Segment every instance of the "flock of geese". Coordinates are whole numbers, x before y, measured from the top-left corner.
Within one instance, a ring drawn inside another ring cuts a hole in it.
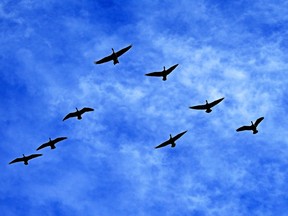
[[[112,61],[115,66],[119,62],[118,58],[129,50],[133,46],[130,45],[116,52],[112,49],[112,54],[94,62],[96,64],[100,64]],[[200,110],[205,110],[206,114],[212,112],[211,108],[220,103],[224,98],[224,97],[208,103],[207,99],[205,104],[188,107],[191,109]],[[179,65],[177,63],[166,70],[165,65],[162,71],[147,73],[146,76],[162,77],[162,80],[165,81],[167,80],[167,76]],[[94,108],[85,107],[79,110],[76,107],[76,111],[68,114],[63,118],[63,122],[64,121],[70,118],[77,117],[78,120],[81,120],[84,113],[94,111]],[[247,130],[251,130],[254,134],[258,133],[257,127],[264,118],[265,117],[259,117],[255,122],[251,121],[251,125],[239,127],[236,131],[238,132]],[[173,137],[170,133],[170,138],[154,148],[159,148],[164,147],[171,144],[171,147],[175,147],[176,145],[175,141],[184,135],[188,131],[186,130]],[[53,140],[49,137],[49,141],[41,145],[36,149],[37,151],[50,146],[51,149],[56,149],[55,144],[64,140],[68,137],[59,137]],[[23,153],[23,157],[17,158],[13,160],[8,164],[19,162],[24,162],[25,165],[28,165],[28,161],[32,159],[43,155],[41,154],[32,154],[26,157]]]

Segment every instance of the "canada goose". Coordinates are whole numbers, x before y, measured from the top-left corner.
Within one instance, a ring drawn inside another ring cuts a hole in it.
[[[69,118],[73,117],[77,117],[78,120],[82,119],[82,116],[80,116],[86,112],[94,111],[94,109],[85,107],[83,108],[80,110],[79,111],[76,107],[76,112],[72,112],[68,114],[64,117],[63,121]]]
[[[152,72],[144,75],[148,76],[163,77],[162,80],[165,81],[167,80],[167,76],[179,65],[178,64],[174,65],[168,69],[166,70],[164,65],[163,70],[164,71],[158,72]]]
[[[166,141],[155,147],[156,148],[160,148],[168,145],[171,144],[171,147],[175,147],[176,145],[175,141],[178,139],[187,132],[187,130],[178,134],[174,137],[173,138],[171,134],[170,133],[170,138]]]
[[[221,102],[224,98],[225,97],[221,98],[210,103],[209,104],[207,100],[206,99],[206,104],[203,105],[199,105],[190,107],[188,108],[199,110],[207,110],[204,112],[209,113],[212,111],[211,108]]]
[[[96,64],[100,64],[113,60],[113,64],[115,65],[115,64],[119,63],[118,58],[119,57],[126,52],[133,46],[131,45],[129,45],[129,46],[122,49],[117,52],[116,53],[112,47],[112,54],[103,58],[100,60],[93,62]]]
[[[67,137],[61,137],[57,138],[53,140],[52,141],[50,137],[49,140],[49,141],[43,144],[36,149],[37,151],[43,148],[50,146],[52,150],[53,149],[57,148],[56,147],[55,144],[63,140],[67,139]]]
[[[255,122],[255,123],[254,125],[252,120],[251,122],[251,126],[243,126],[237,129],[236,131],[238,132],[246,130],[251,130],[253,131],[253,135],[254,134],[258,133],[257,127],[259,124],[264,118],[265,117],[262,117],[258,118]]]
[[[25,165],[28,165],[28,160],[41,156],[43,155],[41,154],[32,154],[28,156],[25,156],[24,153],[22,158],[17,158],[10,162],[9,164],[10,164],[18,162],[22,162],[23,161]]]

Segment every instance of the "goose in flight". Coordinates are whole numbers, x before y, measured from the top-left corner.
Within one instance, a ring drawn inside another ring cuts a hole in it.
[[[265,117],[262,117],[258,118],[255,122],[254,124],[252,120],[251,123],[251,125],[249,126],[243,126],[237,129],[236,131],[238,132],[246,130],[251,130],[253,131],[253,135],[254,134],[258,133],[257,127],[259,124],[264,118]]]
[[[18,162],[24,162],[25,165],[28,165],[28,160],[41,156],[43,155],[41,154],[32,154],[28,156],[25,156],[24,153],[22,158],[17,158],[10,162],[9,164],[15,163]]]
[[[206,104],[202,105],[198,105],[190,107],[188,108],[199,110],[207,110],[204,112],[208,113],[212,112],[212,109],[211,108],[221,102],[224,98],[225,97],[218,99],[210,103],[209,104],[207,100],[206,99]]]
[[[100,64],[113,60],[113,64],[115,65],[115,64],[119,63],[118,58],[119,57],[126,52],[133,46],[131,45],[129,45],[129,46],[122,49],[117,52],[116,53],[112,47],[112,54],[103,58],[100,60],[93,62],[96,64]]]
[[[82,116],[80,116],[86,112],[94,111],[94,109],[85,107],[83,108],[80,110],[79,111],[76,107],[76,112],[72,112],[68,114],[64,117],[63,121],[69,118],[73,117],[77,117],[78,120],[82,119]]]
[[[36,149],[37,151],[46,147],[50,146],[51,149],[55,149],[56,148],[55,144],[63,140],[67,139],[67,137],[59,137],[57,138],[53,140],[52,141],[50,137],[49,140],[49,141],[43,144]]]
[[[171,134],[170,133],[170,138],[166,141],[155,147],[156,148],[160,148],[168,145],[171,144],[171,147],[175,147],[176,145],[175,141],[178,139],[187,132],[187,130],[178,134],[174,137],[173,138]]]
[[[167,80],[167,76],[179,65],[177,64],[174,65],[170,67],[170,68],[166,70],[164,65],[163,70],[164,71],[157,72],[153,72],[145,74],[147,76],[163,77],[162,80],[165,81]]]

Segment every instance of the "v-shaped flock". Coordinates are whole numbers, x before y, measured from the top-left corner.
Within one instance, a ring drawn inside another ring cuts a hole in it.
[[[100,64],[112,61],[114,65],[118,64],[119,60],[118,58],[131,49],[132,45],[130,45],[116,52],[112,49],[112,54],[109,55],[99,60],[94,62],[96,64]],[[211,108],[215,106],[225,99],[223,97],[210,103],[206,99],[206,103],[201,105],[197,105],[189,107],[190,109],[201,110],[205,110],[206,114],[212,112]],[[147,76],[158,77],[162,77],[162,80],[165,81],[167,80],[167,76],[173,71],[174,71],[179,64],[176,64],[167,69],[164,66],[162,71],[152,72],[145,74]],[[67,119],[75,117],[79,120],[81,120],[84,113],[94,111],[94,108],[85,107],[79,110],[78,111],[77,107],[75,112],[68,113],[63,119],[63,121],[67,120]],[[169,139],[154,148],[161,148],[166,146],[171,145],[172,148],[176,146],[175,140],[176,141],[188,131],[186,130],[172,137],[171,133]],[[254,134],[258,133],[257,127],[264,118],[265,117],[259,117],[254,124],[251,120],[251,126],[243,126],[235,130],[238,132],[246,130],[251,130]],[[49,137],[49,141],[41,145],[36,149],[37,151],[47,147],[50,147],[51,150],[56,148],[55,144],[68,138],[66,137],[59,137],[53,140]],[[23,157],[17,158],[13,160],[8,164],[19,162],[24,162],[25,165],[28,165],[28,161],[37,157],[43,156],[40,154],[32,154],[26,157],[23,153]]]

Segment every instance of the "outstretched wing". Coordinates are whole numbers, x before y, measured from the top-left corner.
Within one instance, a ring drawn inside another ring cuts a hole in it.
[[[174,137],[173,138],[174,142],[175,141],[178,139],[187,132],[187,130],[178,134]]]
[[[50,146],[48,141],[47,143],[45,143],[41,145],[36,149],[37,151],[46,147]]]
[[[254,125],[257,127],[260,122],[265,118],[263,117],[261,117],[256,120]]]
[[[17,163],[15,162],[20,162],[24,161],[23,158],[17,158],[13,160],[8,164]]]
[[[204,105],[199,105],[188,107],[191,109],[202,110],[206,110],[207,109],[207,105],[206,104]]]
[[[209,103],[210,107],[212,107],[216,105],[221,102],[224,98],[225,97],[221,98],[212,102],[210,104]]]
[[[147,76],[152,76],[161,77],[165,74],[164,73],[163,71],[159,72],[153,72],[145,74]]]
[[[67,139],[67,137],[59,137],[55,139],[54,138],[53,142],[56,143],[61,141]]]
[[[166,71],[167,76],[169,74],[179,65],[177,64],[175,65],[174,65],[168,69]]]
[[[155,148],[159,148],[164,147],[170,144],[171,144],[170,140],[168,140],[166,141],[155,147]]]
[[[42,154],[32,154],[26,157],[28,160],[38,157],[43,155]]]
[[[86,107],[82,108],[79,112],[81,113],[81,115],[86,112],[94,111],[94,109]]]
[[[117,52],[116,53],[117,57],[121,56],[123,54],[129,50],[132,46],[133,45],[129,45],[128,47],[122,49]]]
[[[100,60],[93,62],[96,64],[100,64],[113,60],[113,54],[110,55],[105,57]]]
[[[248,130],[252,130],[252,127],[250,126],[243,126],[235,130],[238,131],[236,132]]]
[[[64,117],[63,121],[67,119],[72,117],[76,117],[77,116],[77,112],[73,112],[68,114]]]

